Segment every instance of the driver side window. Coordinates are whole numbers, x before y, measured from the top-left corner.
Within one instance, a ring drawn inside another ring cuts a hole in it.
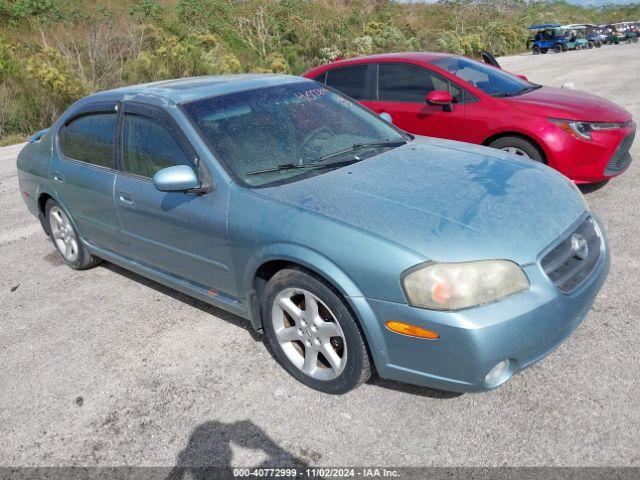
[[[123,134],[123,171],[139,176],[151,178],[158,171],[164,168],[177,165],[191,165],[191,161],[174,137],[167,129],[152,119],[137,115],[128,113],[124,115]]]

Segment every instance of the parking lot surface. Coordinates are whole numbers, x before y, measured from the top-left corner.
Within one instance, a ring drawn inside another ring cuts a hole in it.
[[[441,466],[640,465],[640,384],[638,377],[640,358],[640,144],[637,139],[632,151],[636,160],[626,173],[601,188],[585,194],[590,206],[605,222],[613,254],[611,274],[594,307],[580,328],[549,357],[489,393],[457,395],[375,380],[344,396],[329,396],[304,387],[279,368],[246,321],[106,263],[90,271],[76,272],[63,265],[52,245],[23,204],[17,184],[15,161],[19,146],[0,150],[0,323],[0,465],[145,465],[221,465],[242,466],[288,464],[320,466]],[[640,44],[556,54],[516,56],[500,59],[504,68],[550,86],[573,81],[576,87],[619,103],[640,119]]]

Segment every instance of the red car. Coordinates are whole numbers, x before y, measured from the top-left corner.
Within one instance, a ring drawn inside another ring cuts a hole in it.
[[[392,121],[399,128],[415,134],[445,138],[490,146],[543,162],[558,170],[577,183],[599,182],[621,174],[631,163],[630,149],[635,135],[635,124],[630,113],[611,102],[587,93],[538,85],[489,65],[460,56],[432,53],[400,53],[369,56],[336,62],[314,69],[303,75],[338,90]]]

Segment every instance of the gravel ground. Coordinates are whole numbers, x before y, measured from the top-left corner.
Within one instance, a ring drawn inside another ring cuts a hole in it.
[[[82,273],[64,267],[36,220],[27,213],[18,190],[14,163],[19,146],[0,149],[0,203],[6,211],[0,218],[0,447],[0,465],[125,465],[166,466],[200,464],[247,466],[261,464],[441,466],[640,465],[640,382],[636,379],[640,357],[639,299],[640,269],[640,230],[638,219],[640,165],[637,161],[625,175],[586,195],[590,206],[605,220],[613,253],[612,272],[594,307],[582,325],[554,354],[490,393],[456,395],[376,380],[344,396],[328,396],[301,386],[274,363],[258,336],[250,331],[243,320],[109,264]],[[621,104],[640,119],[640,43],[562,54],[516,56],[499,59],[507,70],[528,75],[532,81],[557,86],[566,81]],[[640,155],[637,141],[634,156]]]

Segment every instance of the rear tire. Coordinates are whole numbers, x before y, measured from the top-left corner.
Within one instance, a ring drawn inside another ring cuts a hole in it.
[[[101,262],[101,259],[91,255],[84,246],[67,212],[56,202],[52,198],[46,202],[45,209],[45,217],[47,221],[50,237],[56,249],[60,254],[64,262],[70,267],[77,270],[82,270],[92,268]]]
[[[503,150],[521,157],[526,158],[541,163],[545,163],[543,155],[537,146],[528,140],[520,137],[510,136],[506,136],[493,141],[488,146],[492,148]]]
[[[279,271],[267,283],[262,300],[261,310],[266,343],[275,358],[289,374],[305,385],[328,394],[340,394],[348,392],[368,380],[371,375],[371,364],[364,338],[356,321],[335,290],[321,279],[300,269],[291,268]]]
[[[540,51],[542,54],[546,54],[547,53],[549,49],[547,48],[541,48]]]
[[[556,53],[562,53],[564,51],[562,45],[556,45],[553,47],[553,51]]]
[[[533,55],[537,55],[541,53],[541,51],[540,47],[536,46],[535,45],[532,49],[532,53]]]

